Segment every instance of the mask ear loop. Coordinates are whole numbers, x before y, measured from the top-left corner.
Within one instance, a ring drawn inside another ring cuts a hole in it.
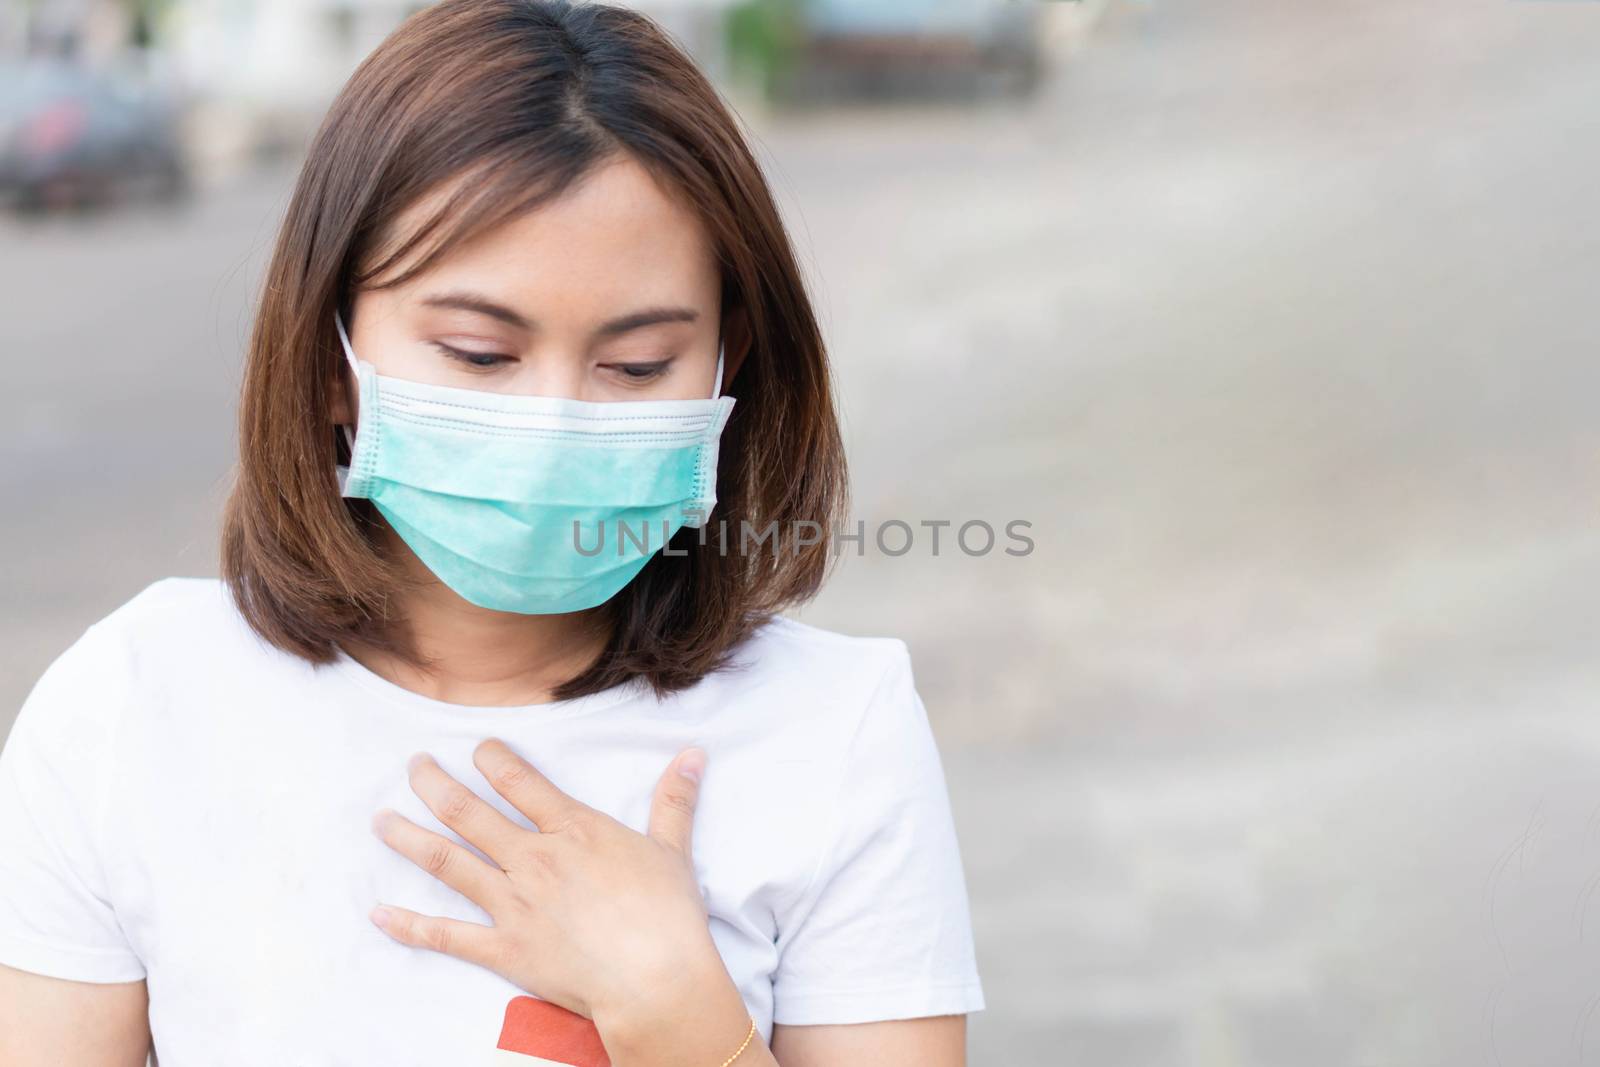
[[[715,383],[715,390],[711,399],[715,400],[720,398],[722,394],[724,385],[723,381],[724,363],[724,348],[723,344],[719,339],[719,352],[716,366]]]
[[[340,312],[336,308],[335,313],[336,326],[347,361],[355,375],[356,383],[356,394],[359,398],[360,388],[360,375],[359,366],[355,358]],[[349,423],[342,423],[341,427],[346,441],[351,450],[353,458],[355,443],[355,436]]]

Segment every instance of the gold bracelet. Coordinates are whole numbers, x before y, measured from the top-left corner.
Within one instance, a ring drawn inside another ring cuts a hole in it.
[[[720,1067],[729,1067],[742,1053],[750,1043],[754,1036],[756,1031],[756,1022],[751,1015],[749,1031],[738,1049],[721,1064]]]

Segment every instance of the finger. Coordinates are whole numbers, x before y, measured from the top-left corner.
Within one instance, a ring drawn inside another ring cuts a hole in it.
[[[506,877],[503,871],[491,867],[465,848],[443,836],[418,826],[396,812],[384,810],[373,819],[373,829],[386,844],[419,867],[488,911],[503,888]]]
[[[371,912],[370,919],[392,939],[403,944],[442,953],[482,966],[492,968],[495,958],[495,934],[492,927],[464,921],[424,915],[391,905],[380,905]]]
[[[681,752],[658,781],[652,803],[648,834],[676,849],[686,858],[692,858],[692,826],[699,793],[699,782],[706,764],[706,755],[702,749],[691,747]]]
[[[479,744],[474,753],[474,763],[496,792],[532,821],[541,832],[557,832],[587,807],[558,788],[544,775],[510,749],[504,742],[491,738]]]
[[[443,824],[453,830],[465,840],[497,862],[507,859],[517,838],[529,832],[516,824],[446,772],[428,755],[420,752],[407,763],[411,787]]]

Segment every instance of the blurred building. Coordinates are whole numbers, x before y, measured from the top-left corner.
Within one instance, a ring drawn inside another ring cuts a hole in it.
[[[202,180],[235,172],[263,159],[296,157],[304,151],[327,106],[356,65],[406,18],[430,5],[429,0],[5,0],[0,3],[0,55],[59,54],[93,66],[112,66],[182,102],[185,151]],[[1053,3],[982,0],[617,0],[651,15],[742,108],[770,102],[813,104],[864,98],[975,97],[1032,90],[1051,54],[1104,5],[1104,0]]]
[[[196,99],[204,102],[202,141],[211,154],[299,152],[333,97],[356,65],[409,15],[432,5],[416,0],[189,0],[175,5],[164,36]],[[658,0],[630,5],[653,15],[714,74],[721,69],[720,15],[729,0]]]
[[[181,95],[188,104],[189,143],[202,171],[234,169],[262,156],[291,155],[301,152],[331,100],[356,65],[409,15],[431,5],[423,0],[21,0],[0,5],[0,56],[59,55],[92,65],[135,66]],[[723,13],[732,0],[651,0],[630,5],[656,18],[716,78],[726,69],[722,39]]]
[[[12,0],[0,5],[0,58],[42,54],[66,57],[97,65],[122,59],[127,49],[148,43],[152,20],[161,4],[155,0]]]

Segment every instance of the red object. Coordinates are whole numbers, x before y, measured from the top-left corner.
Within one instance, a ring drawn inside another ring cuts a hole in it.
[[[570,1067],[611,1067],[611,1062],[601,1042],[597,1028],[591,1020],[547,1001],[527,996],[518,996],[507,1004],[502,1031],[497,1048],[503,1052],[532,1057],[530,1064],[550,1063]],[[501,1061],[509,1065],[517,1062],[516,1056],[507,1056]]]

